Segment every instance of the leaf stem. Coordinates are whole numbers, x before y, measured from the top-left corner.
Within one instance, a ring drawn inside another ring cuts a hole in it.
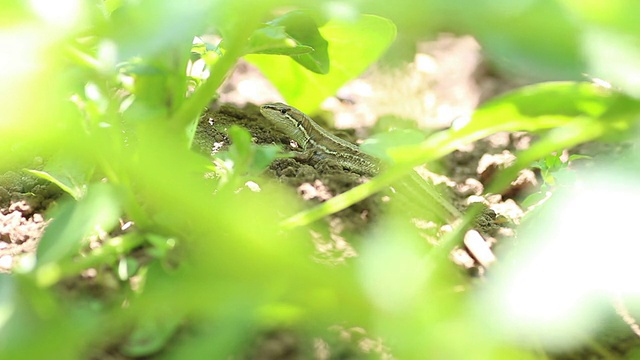
[[[239,58],[244,55],[249,36],[257,26],[257,22],[250,19],[245,26],[240,27],[236,27],[230,36],[225,38],[225,51],[212,68],[210,75],[193,94],[190,98],[183,102],[171,118],[170,122],[175,129],[181,131],[186,134],[206,106],[215,95],[217,90],[222,84]],[[188,145],[191,146],[192,139],[190,135]]]

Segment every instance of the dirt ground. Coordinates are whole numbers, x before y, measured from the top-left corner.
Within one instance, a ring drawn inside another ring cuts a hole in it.
[[[27,261],[35,253],[39,239],[41,238],[47,223],[44,211],[64,193],[56,186],[43,180],[37,179],[30,175],[19,172],[8,172],[0,176],[0,272],[8,273],[23,260]]]

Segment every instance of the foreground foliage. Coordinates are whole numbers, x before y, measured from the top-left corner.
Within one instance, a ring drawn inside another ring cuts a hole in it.
[[[170,1],[66,1],[2,2],[4,24],[0,43],[6,55],[0,68],[3,121],[0,125],[1,170],[29,167],[31,172],[59,184],[70,196],[50,211],[51,221],[34,258],[25,260],[13,275],[0,277],[0,358],[87,358],[95,348],[114,346],[128,356],[146,356],[162,350],[163,358],[222,358],[241,353],[259,332],[284,327],[320,337],[333,325],[360,326],[383,339],[397,358],[496,358],[533,357],[530,346],[553,350],[582,345],[600,319],[601,295],[625,297],[638,291],[633,278],[632,259],[597,242],[609,238],[613,249],[634,248],[631,214],[600,214],[594,207],[618,206],[637,198],[637,158],[631,156],[585,179],[584,191],[566,190],[529,219],[513,261],[497,266],[495,282],[478,293],[446,259],[457,232],[432,249],[414,231],[392,216],[372,230],[357,259],[343,267],[328,267],[309,260],[312,249],[306,227],[334,209],[359,201],[405,175],[415,165],[438,159],[460,146],[499,131],[528,131],[540,133],[539,140],[497,178],[488,192],[496,192],[512,180],[517,171],[555,152],[590,140],[634,141],[640,110],[638,81],[638,31],[633,2],[620,0],[606,5],[571,1],[534,1],[520,5],[433,1],[390,8],[381,1],[363,5],[348,1],[323,4],[270,1],[192,1],[188,5]],[[311,113],[322,101],[377,60],[395,38],[397,27],[408,36],[446,29],[474,34],[503,71],[531,71],[550,81],[522,88],[485,103],[465,124],[428,136],[416,143],[398,143],[383,149],[391,166],[381,175],[315,209],[301,211],[294,200],[256,175],[274,153],[267,150],[258,157],[240,130],[230,135],[238,139],[228,157],[235,166],[211,180],[202,175],[212,168],[209,160],[189,150],[196,121],[240,57],[258,66],[292,105]],[[73,296],[63,292],[65,281],[87,275],[86,269],[97,269],[94,282],[113,290],[103,297]],[[578,247],[580,262],[605,264],[596,273],[556,257]],[[250,179],[264,187],[263,192],[235,191]],[[44,169],[30,169],[33,157],[45,157]],[[193,41],[214,32],[222,42]],[[600,224],[621,224],[612,236]],[[207,72],[192,71],[204,62]],[[122,227],[121,220],[133,222],[133,227]],[[98,237],[99,248],[89,246]]]

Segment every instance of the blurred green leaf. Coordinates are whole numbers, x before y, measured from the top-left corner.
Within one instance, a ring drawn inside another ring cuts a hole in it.
[[[561,154],[555,154],[557,155],[552,155],[545,158],[546,168],[547,168],[552,171],[557,170],[565,166],[567,164],[560,159]]]
[[[286,34],[284,26],[268,26],[256,30],[249,39],[247,54],[266,54],[289,55],[289,56],[306,54],[314,51],[314,48],[299,43]]]
[[[160,75],[167,74],[167,71],[146,63],[142,62],[138,59],[135,59],[132,61],[120,64],[117,68],[123,73],[132,76],[143,76]]]
[[[448,130],[435,133],[420,145],[400,147],[390,150],[390,156],[400,159],[413,157],[417,163],[421,157],[426,162],[445,155],[454,150],[459,145],[474,141],[500,131],[523,131],[540,132],[565,126],[572,127],[562,131],[562,136],[572,137],[572,130],[576,141],[582,142],[591,139],[599,138],[603,140],[618,141],[628,138],[636,127],[640,110],[640,102],[624,94],[586,82],[548,82],[523,87],[491,100],[481,106],[467,123],[455,124]],[[542,157],[558,149],[551,147]],[[559,130],[556,136],[560,136]]]
[[[544,200],[548,197],[548,195],[546,191],[539,191],[533,193],[529,195],[523,200],[521,201],[520,205],[523,209],[527,209],[531,206],[533,206]]]
[[[127,0],[104,0],[102,4],[102,5],[107,13],[109,14],[111,13],[118,8],[123,5],[123,3]]]
[[[365,141],[360,147],[364,151],[382,160],[391,161],[387,154],[388,149],[399,146],[408,145],[415,145],[420,143],[424,140],[426,136],[422,131],[415,129],[400,129],[382,133],[376,134]]]
[[[90,186],[85,197],[78,201],[69,201],[61,204],[59,209],[52,215],[54,218],[47,228],[39,244],[37,251],[38,277],[48,280],[54,281],[57,274],[50,274],[51,266],[42,272],[45,267],[68,257],[79,249],[85,237],[98,231],[110,231],[118,222],[120,211],[119,197],[113,186],[108,184],[95,184]],[[49,279],[49,275],[54,276]]]
[[[80,149],[84,133],[78,118],[77,110],[67,99],[72,92],[69,77],[70,72],[65,63],[63,51],[52,51],[60,48],[60,37],[69,35],[70,29],[54,33],[47,30],[48,26],[38,26],[36,21],[29,21],[29,25],[0,28],[0,48],[3,52],[0,69],[0,99],[0,111],[3,115],[3,119],[0,123],[0,152],[4,154],[0,166],[4,170],[31,164],[34,157],[44,157],[60,150],[60,140],[64,139],[65,147],[73,153]],[[37,99],[37,106],[34,106],[34,99]]]
[[[465,23],[482,45],[484,51],[497,65],[511,73],[526,73],[531,77],[539,81],[560,80],[581,80],[585,69],[585,63],[581,55],[579,36],[579,28],[557,1],[497,2],[487,0],[477,2],[455,1],[455,9]]]
[[[172,105],[179,105],[184,99],[184,92],[178,96],[176,93],[186,86],[186,75],[177,76],[173,68],[167,68],[161,59],[158,63],[151,63],[136,59],[119,65],[120,71],[131,79],[132,86],[128,86],[133,96],[129,99],[133,101],[125,108],[124,113],[125,118],[130,122],[149,120],[160,118],[166,115],[170,110]]]
[[[112,11],[107,22],[97,29],[98,33],[107,39],[111,39],[117,44],[119,61],[127,61],[137,56],[148,59],[158,58],[169,53],[173,53],[176,47],[187,49],[191,46],[193,37],[202,33],[207,20],[206,14],[213,8],[207,1],[200,0],[192,1],[187,7],[183,4],[170,1],[164,1],[142,0],[143,1],[128,1],[110,6]]]
[[[260,20],[269,7],[271,1],[257,2],[250,0],[225,1],[223,6],[218,6],[210,13],[212,25],[218,29],[224,40],[224,55],[220,57],[213,51],[209,51],[203,57],[210,67],[209,77],[199,85],[195,92],[185,100],[186,87],[187,81],[180,82],[178,77],[173,82],[183,86],[173,93],[178,97],[174,99],[175,111],[171,113],[171,121],[175,131],[186,133],[187,146],[191,146],[198,118],[204,109],[216,95],[218,89],[244,52],[247,48],[247,43],[251,35],[260,25]],[[201,0],[204,5],[212,6],[211,2]],[[189,39],[189,50],[194,36],[199,34],[194,34]],[[181,70],[187,65],[188,56],[185,56],[184,66]],[[200,13],[199,20],[207,18]],[[179,56],[183,53],[177,52],[174,56]],[[175,58],[172,63],[176,64]],[[187,50],[186,55],[190,55]]]
[[[182,320],[175,312],[164,316],[160,319],[153,320],[149,319],[142,320],[135,329],[124,344],[120,348],[123,354],[133,357],[137,357],[148,356],[161,350],[176,332]]]
[[[487,192],[498,192],[505,188],[516,176],[517,172],[553,152],[597,139],[605,141],[620,141],[629,138],[637,127],[640,113],[640,102],[622,93],[585,82],[551,82],[527,86],[487,102],[476,111],[469,123],[459,128],[454,128],[437,134],[421,145],[424,155],[416,155],[421,151],[414,149],[393,149],[392,151],[419,158],[438,157],[451,151],[459,144],[473,141],[499,131],[527,131],[544,133],[541,139],[522,152],[518,153],[516,163],[502,171],[487,188]]]
[[[253,146],[251,138],[251,135],[248,130],[236,125],[232,125],[228,131],[229,136],[232,142],[232,144],[229,151],[235,159],[239,160],[244,159],[250,159],[252,155],[252,150]]]
[[[466,124],[456,124],[450,129],[433,134],[417,145],[406,145],[388,148],[387,155],[395,163],[370,181],[335,197],[314,208],[307,210],[288,219],[282,224],[286,227],[295,227],[317,219],[320,214],[327,214],[327,209],[341,210],[383,189],[412,171],[412,167],[438,159],[464,145],[500,131],[517,131],[548,132],[541,140],[519,154],[515,164],[501,172],[486,190],[491,193],[498,193],[512,181],[520,170],[552,152],[596,139],[618,141],[629,137],[640,118],[640,102],[620,93],[588,83],[562,82],[553,82],[534,85],[519,89],[488,102],[475,112],[472,119]]]
[[[35,176],[50,182],[54,184],[64,191],[70,195],[76,200],[80,199],[84,193],[82,185],[78,184],[74,184],[74,179],[67,177],[64,178],[60,177],[55,177],[49,173],[44,171],[37,170],[25,169],[25,171]]]
[[[305,12],[301,11],[292,11],[270,22],[274,26],[283,26],[287,34],[299,43],[312,49],[314,51],[301,54],[290,55],[292,59],[302,65],[307,69],[318,74],[327,74],[330,69],[330,58],[328,52],[328,43],[318,30],[318,26],[314,18]]]
[[[80,353],[85,349],[86,344],[94,339],[96,333],[91,331],[97,326],[99,317],[97,313],[90,311],[77,303],[68,299],[61,301],[59,294],[55,294],[49,289],[44,289],[37,286],[26,276],[2,274],[0,278],[0,288],[4,290],[0,296],[0,307],[4,320],[0,325],[0,353],[3,358],[22,360],[49,358],[52,353],[65,359],[76,359],[81,357]],[[39,339],[43,342],[37,346],[33,346],[33,339]],[[104,328],[104,321],[100,326]]]
[[[599,339],[598,333],[606,329],[607,334],[618,333],[611,324],[618,323],[622,333],[631,334],[631,330],[611,310],[611,297],[617,298],[616,302],[627,309],[634,309],[637,304],[638,282],[632,281],[638,245],[636,238],[627,235],[635,231],[637,217],[634,212],[616,211],[640,200],[637,166],[622,164],[606,164],[583,171],[580,178],[580,186],[559,188],[538,212],[526,214],[526,222],[520,229],[518,241],[508,244],[503,250],[510,260],[494,268],[495,282],[488,283],[486,297],[482,295],[473,302],[487,321],[496,325],[496,331],[518,343],[538,346],[542,344],[551,351],[582,347]],[[598,342],[595,349],[601,358],[615,358],[607,342]],[[581,266],[594,261],[603,265],[596,268]],[[513,332],[513,324],[521,322],[518,332]],[[491,307],[498,311],[486,312]],[[612,314],[616,320],[610,322]]]
[[[424,239],[390,222],[366,235],[377,238],[357,250],[363,257],[345,267],[325,267],[310,260],[318,228],[284,232],[277,224],[296,210],[297,200],[278,187],[256,193],[218,187],[202,175],[208,160],[189,151],[184,141],[176,140],[210,101],[245,49],[264,54],[284,54],[289,56],[248,55],[275,84],[289,102],[308,112],[377,59],[395,37],[395,25],[389,20],[356,12],[372,9],[423,39],[442,29],[475,35],[493,65],[526,77],[565,79],[593,75],[637,98],[638,38],[637,4],[629,0],[602,2],[578,0],[505,2],[486,1],[362,2],[320,2],[305,4],[331,19],[327,24],[293,11],[260,28],[266,16],[296,9],[300,3],[279,1],[195,1],[188,4],[163,0],[108,0],[101,2],[7,2],[0,17],[4,22],[0,42],[3,51],[0,88],[0,147],[3,157],[0,168],[27,167],[33,156],[48,158],[62,148],[69,154],[71,174],[44,168],[37,174],[57,183],[80,200],[62,204],[41,241],[36,278],[18,274],[2,276],[0,311],[0,358],[101,358],[98,348],[134,328],[122,350],[132,356],[153,356],[167,345],[183,315],[166,310],[177,309],[203,321],[188,340],[176,336],[177,358],[236,358],[255,334],[280,323],[314,335],[334,324],[356,324],[392,345],[393,355],[402,358],[437,357],[466,360],[471,348],[476,359],[523,358],[529,353],[486,329],[493,326],[496,311],[485,311],[495,298],[482,305],[488,321],[479,321],[460,305],[477,303],[464,288],[465,281],[446,259],[451,248],[441,244],[424,257]],[[428,136],[413,132],[396,132],[368,142],[400,163],[345,196],[339,195],[324,204],[343,206],[368,196],[400,178],[413,166],[441,156],[467,143],[498,131],[529,130],[540,133],[540,141],[519,154],[514,170],[540,159],[550,179],[567,165],[548,154],[593,138],[619,142],[637,134],[638,100],[615,91],[585,83],[551,83],[527,87],[485,103],[468,123]],[[129,279],[143,259],[128,256],[138,247],[162,260],[142,265],[143,285],[110,310],[102,298],[89,302],[39,287],[66,275],[77,275],[89,266],[116,265],[120,279]],[[242,176],[259,172],[277,156],[277,147],[256,147],[247,133],[236,129],[230,133],[237,145],[229,153]],[[99,227],[112,230],[122,211],[137,227],[81,257],[77,255],[84,239]],[[189,98],[185,70],[192,51],[205,57],[211,74]],[[73,174],[75,160],[93,165],[105,183],[91,185],[83,198],[80,190],[93,173]],[[76,3],[88,10],[74,23],[56,23],[54,11]],[[214,31],[223,38],[226,48],[192,45],[193,38]],[[616,212],[605,222],[587,206],[579,207],[588,212],[573,219],[579,226],[587,216],[608,224],[620,222]],[[602,199],[610,198],[611,180],[602,184]],[[628,203],[629,186],[618,194],[622,204]],[[518,333],[520,325],[504,324],[508,332]],[[559,257],[559,268],[566,269],[566,257]],[[578,193],[575,200],[594,201]],[[460,347],[460,337],[472,342]]]
[[[228,152],[219,154],[220,158],[231,163],[233,167],[233,172],[235,176],[256,175],[260,173],[270,165],[272,161],[276,158],[281,149],[277,146],[273,145],[257,145],[253,143],[251,135],[247,130],[239,126],[234,125],[229,128],[228,133],[232,143],[229,148]]]
[[[554,126],[566,124],[576,117],[601,118],[611,111],[612,107],[627,97],[623,95],[587,82],[547,82],[520,88],[490,101],[483,105],[474,113],[472,121],[458,132],[470,132],[493,127],[508,125],[516,129],[532,131],[543,130]]]
[[[566,9],[575,15],[578,15],[581,20],[588,21],[595,25],[606,27],[612,27],[629,34],[640,35],[637,31],[640,27],[637,21],[636,15],[640,12],[640,4],[632,0],[613,0],[605,2],[572,0],[561,0],[560,3],[564,5]]]
[[[25,169],[25,171],[33,175],[50,182],[56,185],[69,194],[77,201],[86,193],[86,189],[91,177],[94,173],[94,166],[87,165],[86,163],[78,161],[78,159],[73,159],[73,155],[63,157],[59,155],[48,159],[42,170],[30,169]]]
[[[593,28],[583,34],[583,45],[589,68],[587,73],[591,76],[601,79],[615,87],[637,98],[640,98],[640,85],[636,79],[640,74],[639,70],[640,66],[640,37],[637,33],[633,35],[629,34],[624,34],[608,29]],[[635,30],[640,32],[640,27]]]
[[[418,129],[418,125],[416,120],[414,119],[400,117],[393,115],[384,115],[379,117],[374,125],[371,129],[371,132],[374,134],[388,132],[395,130],[410,129]]]
[[[523,202],[523,207],[527,207],[533,205],[547,196],[548,187],[557,185],[556,177],[562,175],[563,181],[566,181],[561,185],[570,185],[573,181],[566,171],[571,161],[579,159],[588,159],[592,157],[576,154],[570,155],[567,161],[562,161],[560,153],[556,153],[547,156],[539,160],[535,161],[529,166],[540,169],[540,172],[543,182],[541,189],[537,192],[528,196]]]
[[[640,5],[634,0],[616,0],[604,2],[588,1],[562,0],[561,2],[574,21],[581,26],[580,43],[584,58],[588,68],[585,72],[590,76],[599,78],[637,98],[640,97],[640,86],[636,80],[639,73],[640,63],[640,25],[637,20],[637,16],[640,12]]]
[[[164,259],[170,251],[174,249],[176,245],[176,241],[174,238],[170,238],[158,234],[150,233],[145,234],[145,239],[153,246],[147,250],[151,255],[161,259]]]
[[[289,57],[264,55],[250,55],[244,56],[248,61],[257,66],[260,70],[276,87],[288,102],[304,112],[310,113],[317,109],[320,104],[325,98],[334,94],[343,84],[359,75],[383,53],[395,38],[396,32],[395,25],[390,21],[381,17],[370,15],[362,15],[351,21],[344,19],[332,19],[318,29],[321,36],[329,42],[328,54],[331,64],[329,71],[326,75],[320,75],[302,67]]]
[[[270,164],[277,158],[282,157],[281,152],[282,150],[280,146],[274,145],[262,145],[264,146],[259,146],[256,150],[252,164],[252,172],[256,173],[260,173],[269,167]],[[288,157],[285,154],[284,157]]]

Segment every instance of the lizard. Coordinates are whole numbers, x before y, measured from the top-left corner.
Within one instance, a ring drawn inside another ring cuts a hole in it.
[[[365,176],[375,176],[380,170],[380,161],[372,156],[361,151],[357,146],[334,135],[323,128],[308,116],[296,108],[280,103],[264,104],[260,109],[261,113],[269,120],[274,127],[292,139],[305,151],[311,150],[327,156],[333,157],[343,168]]]
[[[321,156],[333,157],[343,168],[367,177],[372,177],[378,174],[383,168],[381,160],[360,150],[357,146],[330,133],[319,125],[307,115],[294,107],[281,103],[271,103],[261,106],[260,112],[273,126],[298,144],[303,151],[309,151],[317,153]],[[434,187],[414,171],[408,177],[409,181],[401,181],[399,185],[405,192],[411,196],[410,202],[418,197],[426,195],[432,200],[430,206],[439,206],[448,214],[443,221],[461,217],[461,213],[449,202],[441,196]],[[435,215],[443,212],[433,211]],[[416,190],[422,193],[416,195]]]

